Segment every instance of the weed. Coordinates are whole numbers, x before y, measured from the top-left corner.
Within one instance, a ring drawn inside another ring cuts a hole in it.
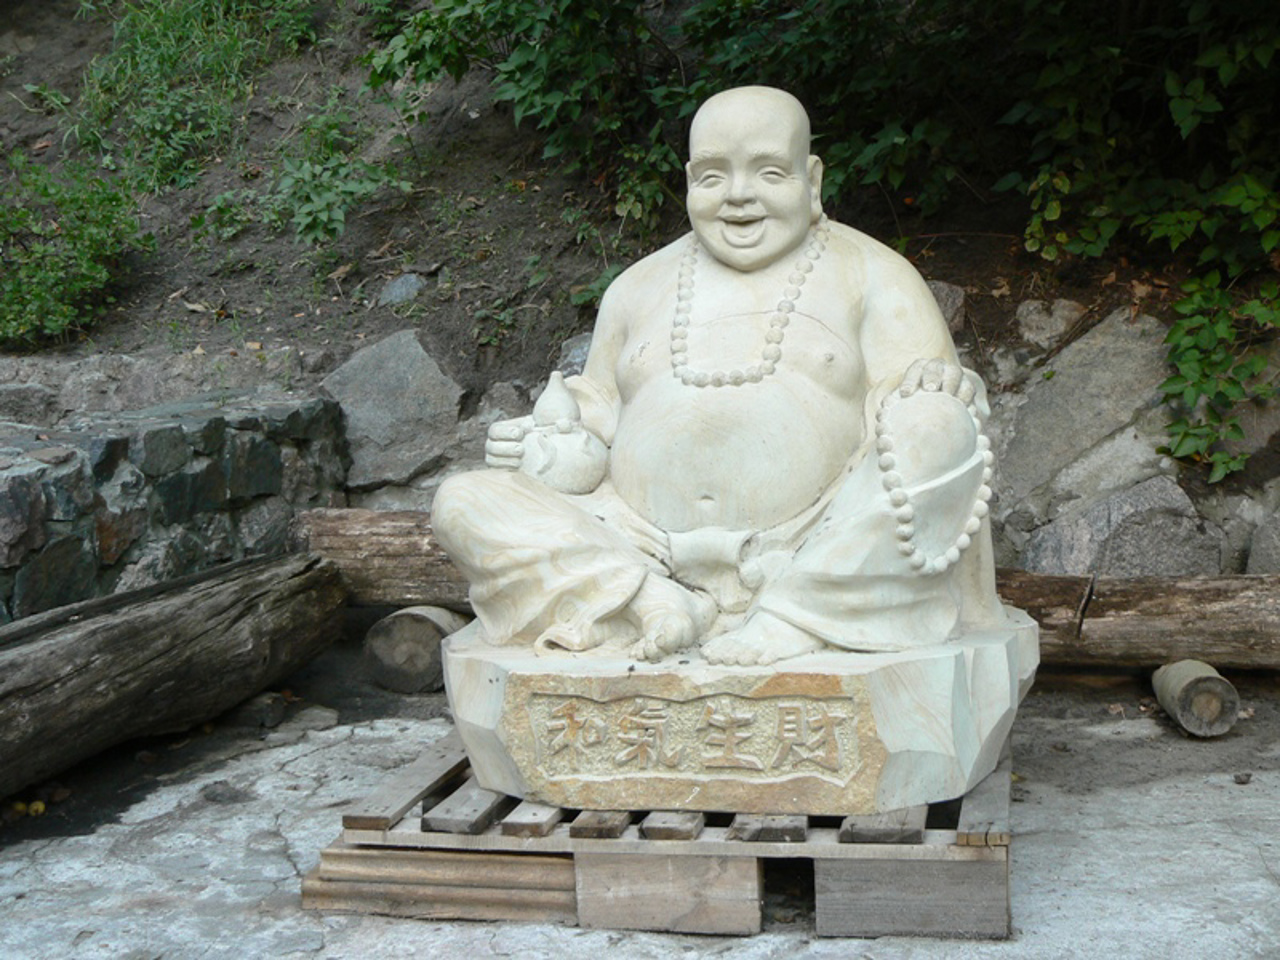
[[[57,177],[43,167],[33,165],[16,151],[8,156],[9,175],[0,188],[0,341],[32,343],[43,337],[56,336],[92,321],[113,299],[111,292],[126,252],[150,249],[154,239],[142,233],[134,203],[127,193],[83,165],[68,164]]]

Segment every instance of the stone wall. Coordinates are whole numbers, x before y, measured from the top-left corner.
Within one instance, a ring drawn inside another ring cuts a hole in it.
[[[297,509],[344,505],[348,458],[340,406],[332,400],[303,397],[267,400],[224,394],[130,412],[87,413],[63,421],[56,429],[0,421],[0,622],[116,591],[142,587],[247,556],[283,553],[292,518]]]

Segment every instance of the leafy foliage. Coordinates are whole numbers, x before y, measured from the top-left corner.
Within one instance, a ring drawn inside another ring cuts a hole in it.
[[[646,21],[638,5],[596,0],[519,1],[442,0],[410,19],[371,60],[374,86],[407,77],[423,82],[479,64],[493,69],[495,94],[545,133],[548,156],[564,156],[606,174],[617,195],[618,213],[647,222],[680,176],[673,131],[662,118],[684,118],[709,91],[744,83],[767,83],[793,91],[809,107],[826,164],[825,192],[834,199],[866,184],[910,198],[927,214],[948,202],[959,188],[984,197],[994,190],[1017,190],[1027,198],[1026,249],[1046,259],[1102,256],[1122,244],[1192,255],[1206,274],[1178,308],[1184,318],[1204,317],[1193,337],[1213,330],[1217,346],[1198,359],[1183,352],[1186,329],[1170,339],[1170,358],[1206,412],[1172,425],[1174,453],[1212,459],[1215,480],[1238,461],[1213,457],[1218,442],[1234,432],[1228,406],[1246,396],[1257,363],[1241,354],[1260,326],[1257,300],[1241,302],[1221,281],[1267,268],[1280,254],[1280,110],[1273,92],[1280,83],[1280,21],[1264,0],[1216,4],[1203,0],[986,0],[982,3],[951,0],[699,0],[686,8],[678,30],[667,35]]]
[[[134,203],[127,193],[82,166],[68,166],[59,178],[15,152],[8,157],[9,176],[0,184],[0,343],[34,343],[43,337],[60,335],[92,320],[112,300],[111,287],[120,259],[130,251],[147,249],[153,240],[142,234]]]

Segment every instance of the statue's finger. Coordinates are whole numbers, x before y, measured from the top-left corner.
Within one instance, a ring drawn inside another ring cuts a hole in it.
[[[525,427],[521,422],[515,420],[497,421],[489,427],[488,436],[491,440],[506,441],[518,441],[522,439],[527,431]]]
[[[486,457],[493,457],[501,459],[512,459],[518,462],[523,454],[523,444],[519,441],[491,441],[486,443],[485,449]]]
[[[947,364],[944,369],[942,383],[942,391],[951,395],[957,395],[958,390],[964,378],[962,369],[957,365]]]
[[[956,395],[959,400],[966,404],[970,403],[976,394],[976,385],[973,379],[970,375],[965,374],[961,378],[959,386]]]
[[[937,392],[942,387],[945,365],[941,360],[934,359],[927,362],[923,369],[921,377],[921,389],[930,392]]]
[[[899,388],[900,395],[904,397],[911,396],[920,387],[926,363],[924,360],[915,360],[908,368]]]

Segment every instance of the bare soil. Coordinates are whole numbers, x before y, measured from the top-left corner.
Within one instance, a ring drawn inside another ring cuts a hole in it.
[[[317,381],[362,345],[409,326],[420,330],[438,362],[462,385],[471,403],[497,380],[534,387],[554,365],[563,339],[591,328],[592,312],[570,300],[614,261],[630,262],[684,230],[679,203],[669,203],[666,224],[646,234],[618,220],[599,181],[543,160],[536,132],[516,126],[507,107],[493,103],[484,74],[439,83],[425,97],[426,122],[406,132],[392,111],[362,90],[368,71],[359,58],[378,42],[366,33],[352,2],[319,5],[322,42],[270,66],[256,83],[244,107],[241,134],[222,156],[211,157],[198,184],[142,199],[143,225],[158,238],[156,253],[133,259],[116,305],[103,320],[55,349],[70,360],[95,352],[138,354],[240,354],[291,345],[303,352],[307,379]],[[1019,205],[976,192],[926,221],[916,213],[909,198],[870,190],[830,210],[834,217],[899,246],[927,278],[958,284],[967,292],[967,339],[980,366],[992,346],[1014,338],[1013,313],[1023,299],[1071,298],[1090,308],[1076,335],[1121,304],[1159,314],[1176,279],[1125,259],[1051,265],[1022,251]],[[264,190],[304,120],[335,92],[361,137],[366,160],[395,162],[414,188],[408,196],[389,192],[348,213],[346,233],[330,245],[312,249],[258,222],[227,242],[198,231],[192,221],[225,191]],[[55,167],[77,149],[59,116],[39,111],[25,85],[40,84],[75,98],[87,63],[110,48],[113,27],[104,16],[75,17],[79,0],[11,0],[0,26],[0,146]],[[387,281],[410,270],[429,277],[431,286],[409,305],[379,306],[376,298]]]

